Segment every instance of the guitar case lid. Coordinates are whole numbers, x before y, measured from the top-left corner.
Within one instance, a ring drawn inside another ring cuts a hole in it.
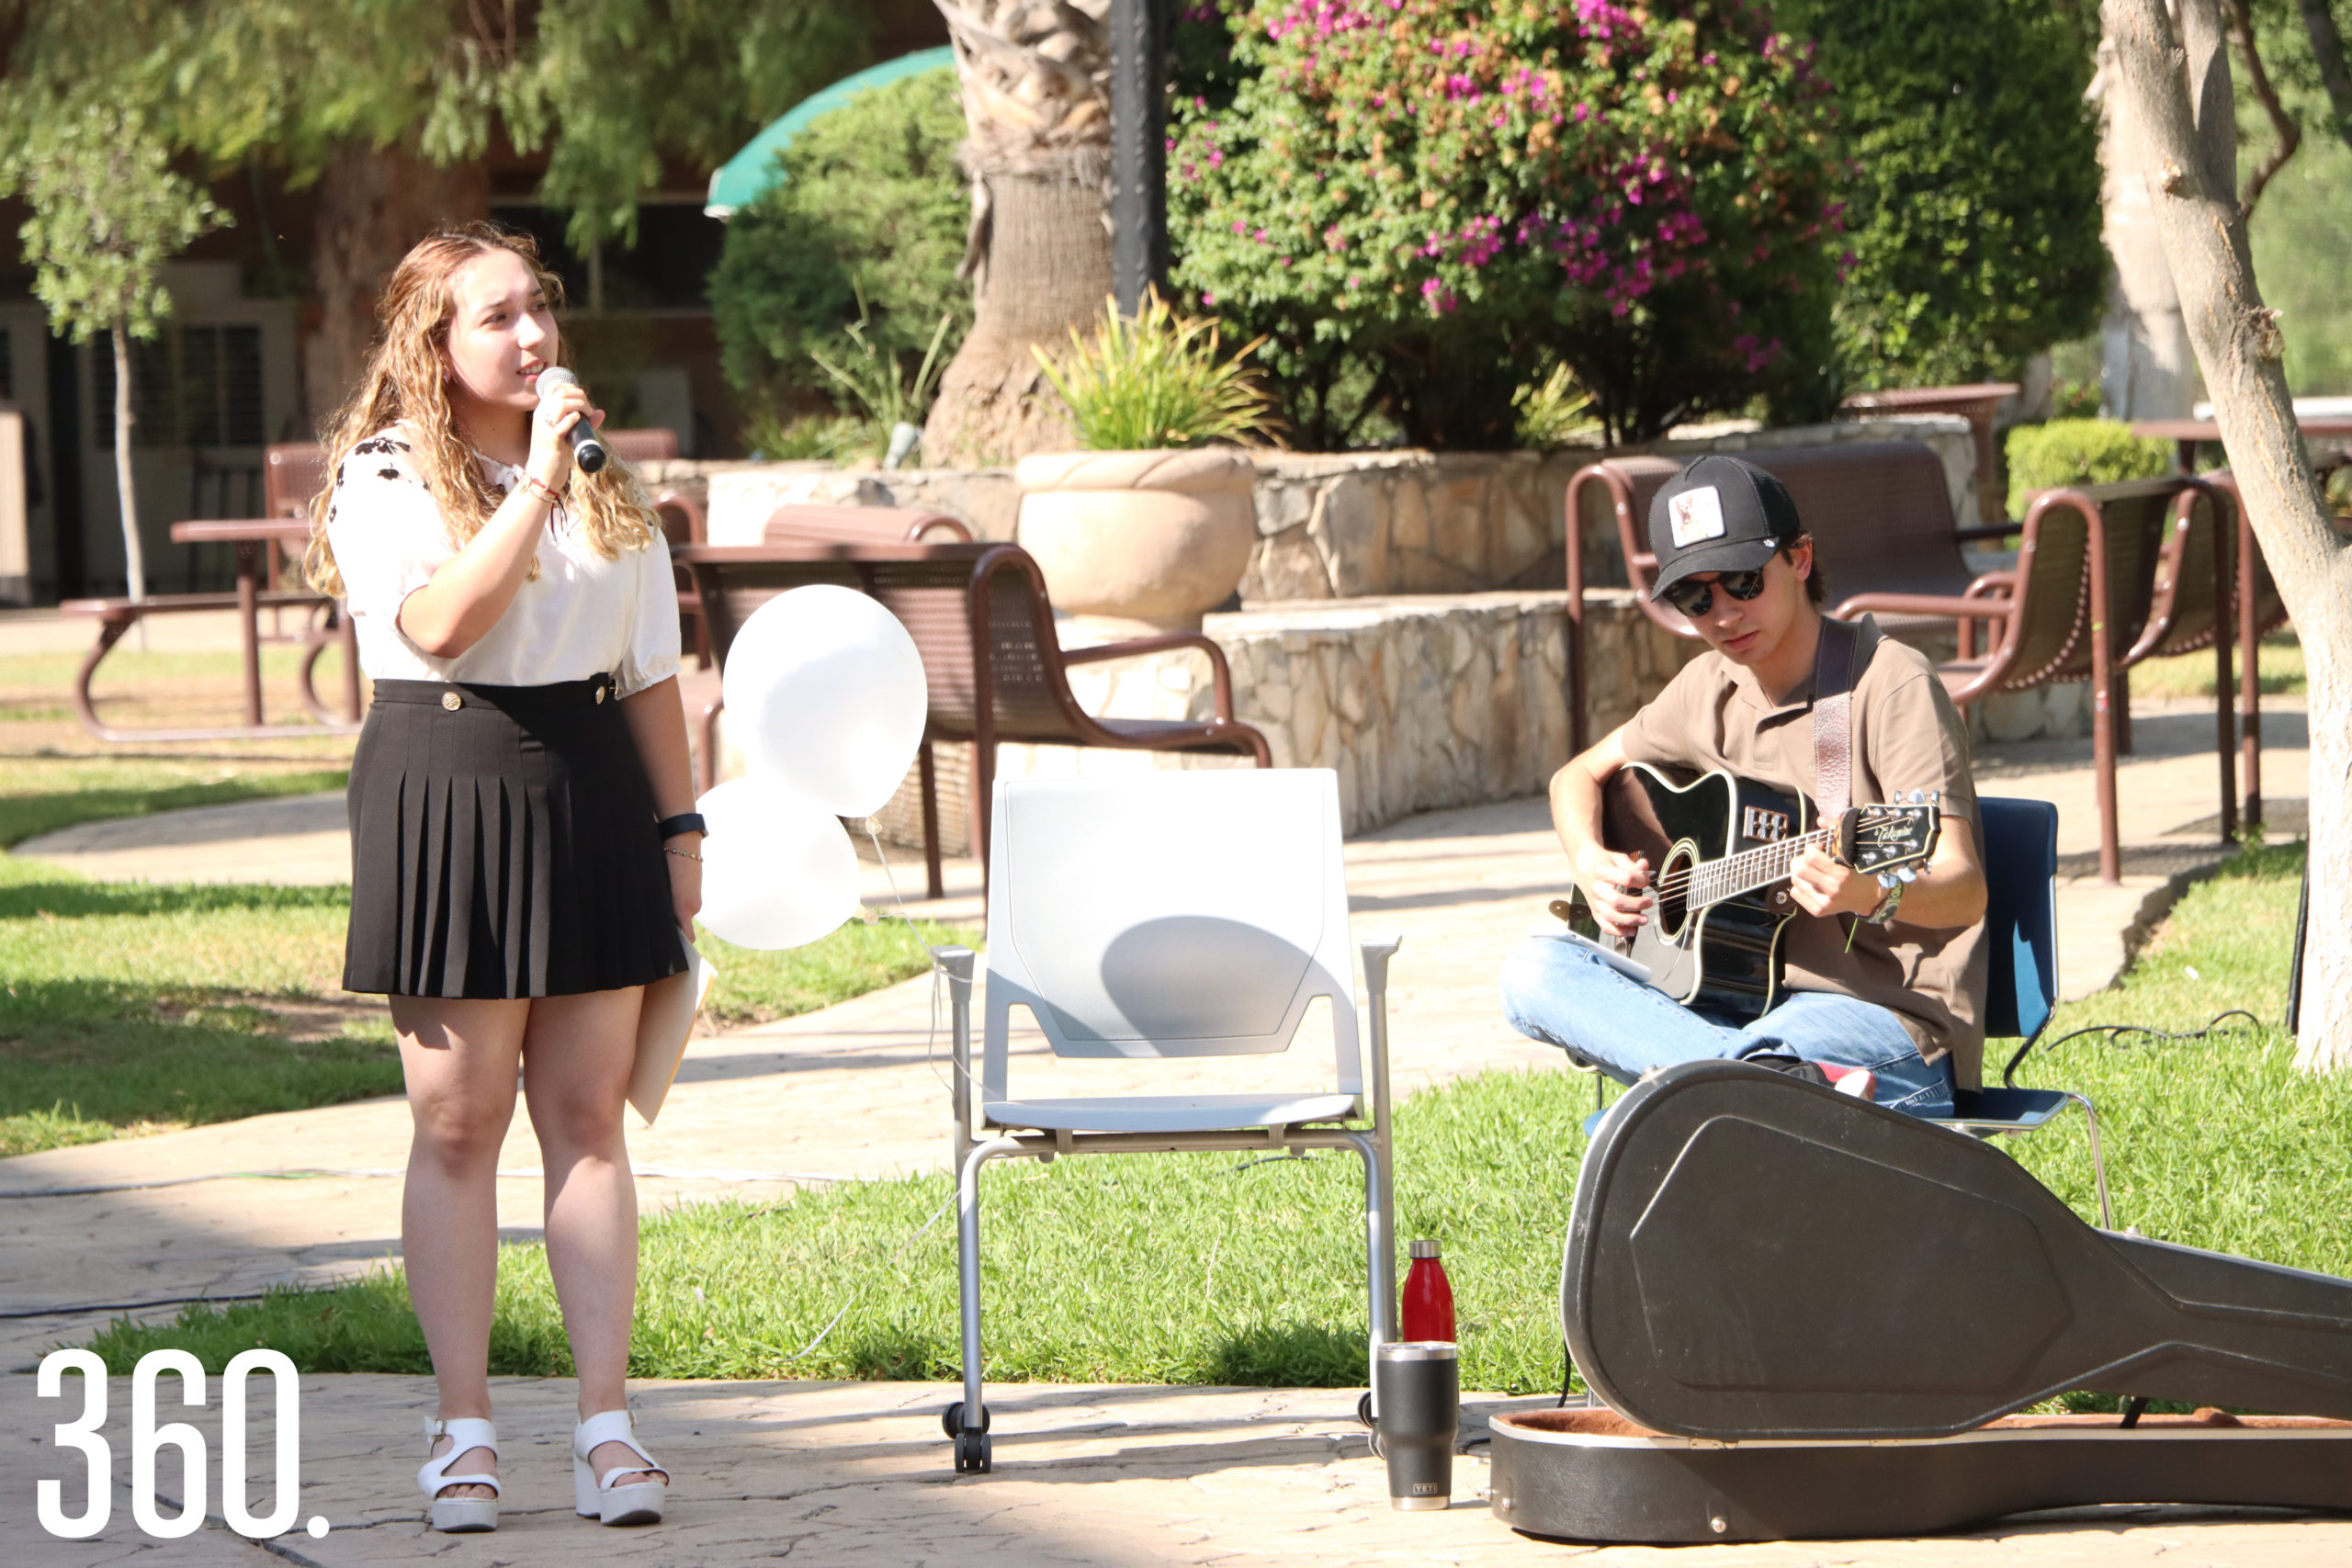
[[[1561,1310],[1567,1344],[1590,1389],[1615,1412],[1657,1433],[1714,1440],[1934,1438],[1968,1431],[2073,1389],[2292,1415],[2352,1418],[2352,1281],[2093,1228],[2001,1151],[1974,1138],[1744,1063],[1709,1061],[1672,1067],[1629,1089],[1597,1130],[1583,1161],[1564,1259]]]

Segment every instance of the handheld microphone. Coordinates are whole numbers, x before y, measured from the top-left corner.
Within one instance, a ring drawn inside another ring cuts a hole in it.
[[[570,429],[569,434],[576,465],[583,473],[594,474],[601,470],[607,461],[607,453],[591,420],[583,414]],[[558,367],[550,367],[538,373],[537,384],[542,402],[548,398],[551,388],[563,385],[579,386],[578,378],[571,370]]]

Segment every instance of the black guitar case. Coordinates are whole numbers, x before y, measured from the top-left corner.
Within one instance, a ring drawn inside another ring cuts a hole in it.
[[[1905,1534],[1956,1527],[2022,1509],[2110,1502],[2200,1502],[2352,1509],[2352,1281],[2092,1228],[1998,1149],[1968,1136],[1739,1062],[1699,1062],[1674,1067],[1631,1089],[1597,1130],[1582,1167],[1564,1260],[1562,1310],[1568,1348],[1603,1408],[1498,1416],[1493,1423],[1493,1508],[1514,1528],[1547,1537],[1664,1542]],[[2014,1414],[2071,1389],[2276,1413],[2281,1417],[2018,1417]]]

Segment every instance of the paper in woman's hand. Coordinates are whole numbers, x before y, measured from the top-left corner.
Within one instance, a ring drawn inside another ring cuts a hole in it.
[[[626,1098],[650,1125],[653,1122],[679,1070],[694,1025],[716,971],[692,942],[681,935],[688,965],[684,971],[644,987],[635,1055]]]

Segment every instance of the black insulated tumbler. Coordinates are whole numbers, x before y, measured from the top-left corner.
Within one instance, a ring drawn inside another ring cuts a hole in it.
[[[1408,1341],[1379,1345],[1375,1351],[1376,1447],[1386,1461],[1392,1506],[1399,1510],[1438,1510],[1450,1506],[1452,1463],[1459,1420],[1458,1346],[1448,1341]]]

